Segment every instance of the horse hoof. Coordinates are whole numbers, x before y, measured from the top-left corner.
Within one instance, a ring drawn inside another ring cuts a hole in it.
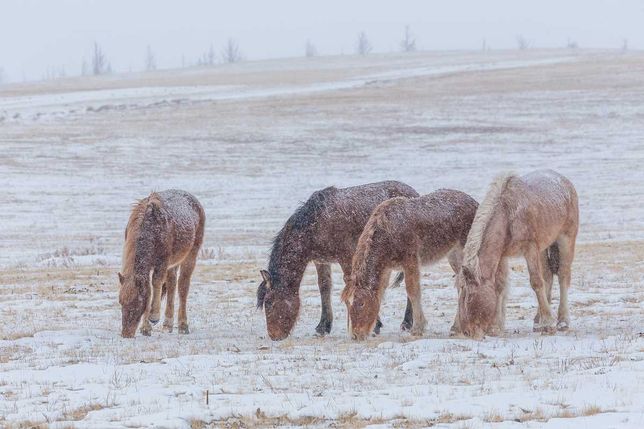
[[[143,336],[149,336],[147,337],[151,336],[151,330],[145,329],[143,329],[140,331]]]
[[[179,334],[189,334],[190,332],[188,325],[181,325],[183,326],[179,326],[178,331]]]
[[[533,331],[535,332],[539,332],[543,334],[553,334],[557,331],[554,325],[544,325],[538,324],[533,327]]]
[[[324,322],[320,322],[317,326],[315,330],[317,336],[325,336],[325,335],[330,333],[332,324],[329,320]]]
[[[406,331],[410,331],[412,327],[412,324],[409,322],[403,321],[400,326],[401,331],[405,332]]]
[[[149,318],[148,320],[152,325],[156,325],[159,321],[158,317],[157,319]]]
[[[559,321],[557,324],[557,330],[560,331],[567,331],[569,328],[569,322],[564,320],[563,321]]]
[[[165,332],[172,333],[173,329],[173,325],[172,323],[168,323],[164,322],[163,327],[163,329]]]
[[[382,328],[384,326],[380,320],[379,318],[377,321],[376,319],[376,326],[373,327],[373,332],[375,338],[376,335],[380,335],[380,328]]]
[[[492,327],[486,331],[486,335],[492,336],[493,337],[497,337],[501,336],[503,330],[497,327]]]

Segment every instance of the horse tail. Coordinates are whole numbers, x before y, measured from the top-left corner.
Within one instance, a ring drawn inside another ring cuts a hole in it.
[[[558,244],[555,241],[547,250],[547,260],[548,266],[550,270],[553,274],[558,274],[559,269],[560,265],[560,256]]]
[[[395,288],[400,287],[404,279],[404,272],[400,271],[396,276],[393,282],[390,287],[391,288]]]

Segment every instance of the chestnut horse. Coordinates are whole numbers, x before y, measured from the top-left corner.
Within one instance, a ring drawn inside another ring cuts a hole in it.
[[[568,291],[579,221],[578,198],[573,184],[565,177],[551,170],[542,170],[520,177],[510,173],[495,180],[478,210],[464,250],[464,261],[457,280],[461,285],[459,301],[459,317],[462,330],[467,335],[479,338],[492,329],[502,330],[505,316],[506,276],[506,258],[523,255],[526,259],[531,285],[537,297],[538,309],[534,322],[534,330],[551,333],[555,331],[555,323],[550,309],[553,274],[558,276],[560,290],[557,329],[566,330],[570,325],[568,306]]]
[[[169,333],[173,330],[174,310],[174,300],[178,273],[179,317],[178,332],[184,334],[189,333],[186,308],[191,277],[203,238],[205,223],[205,213],[199,201],[189,193],[178,190],[168,190],[154,193],[135,204],[131,213],[125,232],[122,272],[118,274],[120,285],[119,302],[122,307],[122,337],[133,338],[142,317],[141,333],[147,336],[151,335],[151,323],[156,324],[160,318],[160,303],[162,295],[167,293],[167,299],[163,326]]]
[[[463,248],[478,205],[472,197],[460,191],[443,189],[417,198],[394,198],[380,204],[374,211],[361,234],[353,259],[351,280],[341,296],[348,309],[348,324],[350,335],[355,339],[363,340],[370,333],[375,323],[392,269],[403,269],[408,299],[411,301],[413,320],[411,331],[413,335],[422,335],[426,322],[421,305],[420,268],[434,263],[446,256],[453,270],[457,272],[461,265]],[[456,320],[453,329],[458,329]]]
[[[351,261],[359,237],[373,209],[383,201],[393,197],[415,197],[419,194],[408,185],[394,181],[387,181],[340,189],[331,187],[314,192],[309,199],[297,209],[274,239],[268,269],[260,271],[263,279],[257,290],[257,308],[264,308],[268,333],[271,339],[278,340],[286,338],[290,333],[298,317],[300,305],[299,288],[307,264],[312,261],[316,267],[322,307],[321,319],[315,330],[320,336],[330,332],[333,318],[330,295],[332,287],[331,263],[338,262],[342,268],[346,285],[351,273]],[[406,312],[405,318],[410,318],[410,313]],[[402,281],[402,277],[398,276],[397,282]]]

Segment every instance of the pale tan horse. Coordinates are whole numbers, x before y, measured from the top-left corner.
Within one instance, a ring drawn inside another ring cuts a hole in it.
[[[513,174],[507,174],[495,179],[477,212],[465,246],[463,264],[457,279],[460,286],[459,315],[461,330],[467,335],[480,338],[486,333],[502,330],[504,325],[507,268],[506,257],[524,256],[528,267],[530,282],[538,300],[538,311],[534,321],[534,330],[552,333],[556,329],[563,330],[569,329],[568,291],[571,279],[571,266],[573,261],[579,221],[578,198],[574,186],[567,178],[551,170],[542,170],[520,177]],[[552,283],[555,274],[559,277],[560,295],[557,323],[553,318],[550,307]]]
[[[353,259],[351,279],[343,291],[342,298],[348,308],[348,328],[352,338],[361,340],[369,335],[377,321],[378,313],[392,269],[403,269],[408,299],[411,303],[413,320],[411,330],[413,335],[422,335],[426,324],[421,304],[420,267],[430,265],[447,256],[453,270],[457,273],[461,264],[464,245],[478,206],[477,202],[467,194],[456,190],[443,189],[415,198],[393,198],[382,203],[374,210],[361,235]],[[457,318],[453,329],[458,330]]]
[[[122,337],[133,337],[142,318],[141,334],[151,336],[152,324],[156,324],[160,318],[160,302],[163,294],[167,293],[164,327],[169,332],[173,330],[174,314],[174,301],[178,273],[179,316],[178,332],[184,334],[190,333],[187,318],[187,303],[190,280],[203,239],[205,223],[205,213],[199,201],[189,193],[178,190],[169,190],[151,194],[146,198],[141,200],[134,206],[126,228],[122,272],[118,274],[120,284],[119,301],[122,306]]]

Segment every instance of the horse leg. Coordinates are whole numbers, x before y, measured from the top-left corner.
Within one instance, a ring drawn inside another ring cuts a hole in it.
[[[463,256],[463,246],[459,243],[448,255],[448,261],[452,269],[457,276],[462,264]],[[459,318],[460,305],[460,301],[459,297],[461,292],[459,283],[455,281],[455,285],[457,289],[457,310],[454,321],[450,329],[450,335],[455,335],[461,333]]]
[[[499,336],[503,333],[505,326],[507,292],[508,263],[506,259],[501,259],[495,275],[495,289],[497,297],[496,306],[495,324],[488,330],[487,334]]]
[[[160,319],[160,312],[162,289],[167,277],[167,270],[163,267],[158,268],[160,269],[155,269],[152,276],[152,297],[151,308],[150,313],[148,319],[152,325],[156,325]]]
[[[550,305],[551,303],[551,296],[553,280],[553,276],[548,259],[548,249],[547,249],[540,253],[542,276],[545,284],[547,300]],[[538,310],[534,318],[534,324],[540,324],[540,314]]]
[[[459,243],[454,249],[449,252],[447,256],[448,261],[456,276],[457,275],[462,265],[463,255],[463,246]],[[454,321],[450,329],[450,336],[459,335],[461,331],[459,319],[460,305],[460,296],[461,292],[459,283],[455,281],[455,286],[457,290],[457,309]]]
[[[319,323],[316,328],[316,333],[321,336],[330,333],[333,319],[333,315],[331,303],[332,277],[331,268],[330,264],[315,263],[318,279],[318,283],[321,299],[321,318]]]
[[[559,248],[559,263],[558,278],[560,290],[560,300],[558,308],[558,316],[557,329],[561,331],[569,329],[570,325],[570,320],[568,304],[568,291],[571,281],[571,268],[574,257],[575,247],[575,237],[569,237],[565,236],[559,238],[557,244]]]
[[[418,261],[414,260],[404,265],[405,283],[408,298],[411,302],[413,323],[411,331],[412,335],[422,336],[427,323],[422,308],[420,281],[420,274]]]
[[[159,319],[159,312],[161,293],[161,288],[165,280],[167,270],[166,266],[160,266],[153,270],[150,287],[151,287],[151,296],[146,307],[146,309],[143,315],[140,331],[143,336],[151,336],[152,326],[151,322],[155,325]]]
[[[181,264],[179,274],[178,287],[179,303],[178,322],[179,320],[178,329],[179,334],[187,334],[190,332],[187,318],[187,302],[191,276],[195,266],[196,258],[196,251],[194,255],[189,255],[187,259]]]
[[[176,292],[177,280],[177,275],[178,267],[168,270],[165,284],[166,296],[165,319],[164,317],[163,329],[168,332],[172,332],[173,328],[174,320],[174,301]]]
[[[552,333],[555,329],[555,324],[547,298],[545,285],[542,276],[541,255],[535,243],[526,251],[525,256],[528,268],[531,286],[535,292],[538,302],[539,322],[533,325],[534,332],[541,332]]]
[[[410,300],[407,298],[407,302],[403,320],[400,326],[402,331],[408,331],[411,329],[413,321],[413,313]],[[393,283],[388,287],[392,288],[396,288],[400,286],[404,280],[404,272],[399,272],[396,276]]]

